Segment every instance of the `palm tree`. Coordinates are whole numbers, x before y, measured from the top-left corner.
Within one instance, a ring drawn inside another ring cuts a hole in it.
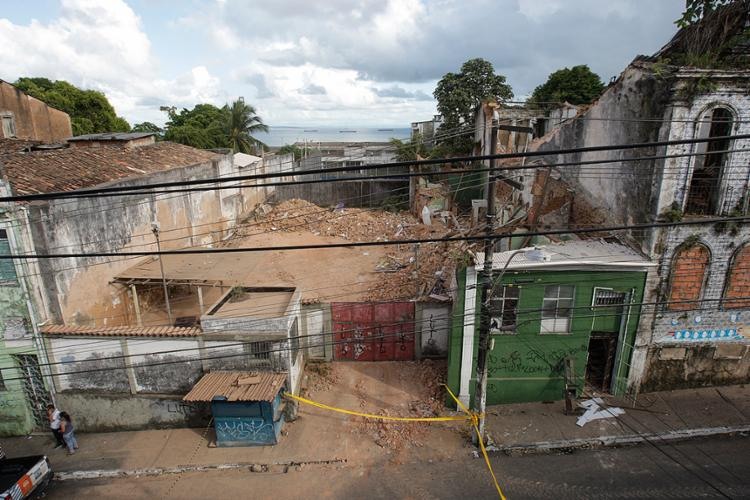
[[[230,105],[225,106],[224,110],[227,114],[227,128],[228,146],[235,152],[252,153],[265,146],[265,144],[251,135],[260,132],[268,132],[268,126],[264,124],[261,118],[257,115],[254,107],[245,103],[244,98],[240,97]]]

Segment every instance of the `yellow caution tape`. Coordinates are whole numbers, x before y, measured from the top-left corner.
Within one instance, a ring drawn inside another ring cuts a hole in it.
[[[480,447],[486,464],[492,477],[495,486],[501,500],[506,500],[506,498],[502,491],[492,467],[478,427],[478,415],[468,410],[455,396],[447,385],[443,384],[450,395],[460,408],[470,416],[472,425],[476,432]]]
[[[436,417],[401,417],[363,413],[334,407],[320,403],[298,396],[286,392],[282,395],[287,398],[299,401],[309,405],[328,410],[345,414],[375,419],[397,421],[425,422],[444,421],[461,421],[472,420],[474,416],[458,416]]]
[[[447,385],[443,384],[450,395],[457,404],[466,414],[465,416],[429,417],[401,417],[371,414],[334,407],[310,400],[287,392],[283,393],[283,397],[301,402],[316,407],[340,413],[374,419],[394,421],[427,422],[444,421],[469,421],[476,432],[483,456],[501,500],[506,500],[492,468],[486,449],[480,435],[478,424],[481,415],[474,412],[465,407],[455,396]]]

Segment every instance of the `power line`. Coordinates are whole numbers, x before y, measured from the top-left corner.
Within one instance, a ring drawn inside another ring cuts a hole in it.
[[[326,172],[344,172],[353,170],[371,170],[385,167],[434,165],[447,163],[468,162],[496,159],[507,159],[520,158],[618,150],[628,150],[644,148],[711,142],[727,140],[750,139],[750,134],[704,138],[698,138],[614,145],[592,146],[542,151],[533,151],[447,158],[403,161],[380,164],[364,165],[357,167],[333,167]],[[287,172],[277,174],[263,174],[234,176],[223,179],[218,178],[156,183],[133,186],[124,186],[57,192],[29,195],[0,197],[0,202],[43,200],[78,197],[87,197],[91,195],[104,193],[124,195],[131,191],[136,191],[146,189],[201,185],[202,184],[281,177],[289,175]],[[319,174],[320,170],[300,170],[293,175],[304,175]]]
[[[0,255],[0,259],[45,259],[99,257],[146,256],[155,255],[177,255],[274,251],[304,250],[330,248],[345,248],[398,245],[424,243],[443,242],[478,241],[483,240],[489,237],[499,240],[512,237],[542,236],[585,233],[593,233],[668,227],[703,225],[724,222],[742,222],[750,220],[750,216],[743,216],[669,222],[658,222],[629,225],[618,225],[572,229],[561,229],[530,231],[519,233],[506,233],[476,236],[461,236],[437,238],[422,238],[385,241],[374,241],[318,244],[262,247],[243,247],[200,249],[191,248],[178,250],[111,252],[44,254]]]

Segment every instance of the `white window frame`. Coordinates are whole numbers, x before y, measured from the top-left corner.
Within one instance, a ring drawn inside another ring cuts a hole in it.
[[[493,291],[490,301],[491,318],[490,323],[490,333],[495,334],[515,334],[518,321],[518,306],[520,299],[520,288],[509,284],[499,284]],[[503,318],[508,301],[515,301],[515,321],[513,325],[503,325]],[[501,326],[514,326],[513,330],[503,330],[491,327],[495,323]],[[515,297],[507,297],[507,290],[516,290],[517,294]],[[496,307],[498,303],[502,306]]]
[[[541,317],[541,327],[540,334],[570,334],[573,313],[572,312],[575,302],[575,285],[545,285]],[[555,301],[555,316],[545,318],[545,304],[549,301]],[[568,312],[565,316],[559,316],[560,302],[564,300],[570,301],[570,305],[566,308]],[[557,287],[556,297],[548,297],[548,289]],[[561,296],[561,290],[565,288],[570,288],[570,296]]]
[[[0,275],[0,286],[18,286],[19,273],[16,267],[16,262],[12,258],[9,262],[14,275],[12,278],[4,278]],[[10,232],[6,226],[0,226],[0,234],[5,232],[5,237],[0,236],[0,241],[5,240],[8,246],[8,251],[7,255],[13,255],[13,243]]]

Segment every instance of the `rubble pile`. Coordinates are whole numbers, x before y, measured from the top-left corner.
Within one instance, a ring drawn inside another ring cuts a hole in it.
[[[413,299],[424,300],[446,301],[450,300],[450,278],[455,267],[455,262],[462,254],[461,249],[463,245],[459,243],[425,243],[419,245],[419,248],[403,249],[399,252],[392,253],[378,265],[376,269],[380,274],[377,280],[377,284],[369,290],[366,301],[409,300]]]
[[[331,363],[317,362],[308,362],[305,367],[306,387],[307,394],[311,396],[318,392],[325,391],[331,391],[340,380],[340,376],[336,370],[336,365]]]
[[[444,379],[446,370],[444,363],[436,363],[429,360],[414,362],[404,362],[404,370],[399,374],[403,381],[418,386],[420,390],[419,399],[408,402],[405,409],[379,409],[375,414],[386,416],[415,417],[435,417],[440,415],[444,406],[442,400]],[[362,418],[355,429],[360,433],[371,436],[375,443],[381,447],[396,452],[401,451],[406,445],[418,447],[422,446],[421,439],[430,423],[424,422],[409,422],[385,421]],[[367,403],[365,394],[359,394],[361,408],[366,409]]]
[[[258,210],[256,217],[259,224],[253,224],[250,232],[257,232],[259,228],[274,231],[309,231],[317,235],[338,237],[354,241],[384,241],[413,238],[413,226],[419,225],[419,221],[407,212],[396,213],[356,208],[350,208],[340,205],[332,209],[324,208],[303,200],[293,199],[281,203],[271,209]]]

